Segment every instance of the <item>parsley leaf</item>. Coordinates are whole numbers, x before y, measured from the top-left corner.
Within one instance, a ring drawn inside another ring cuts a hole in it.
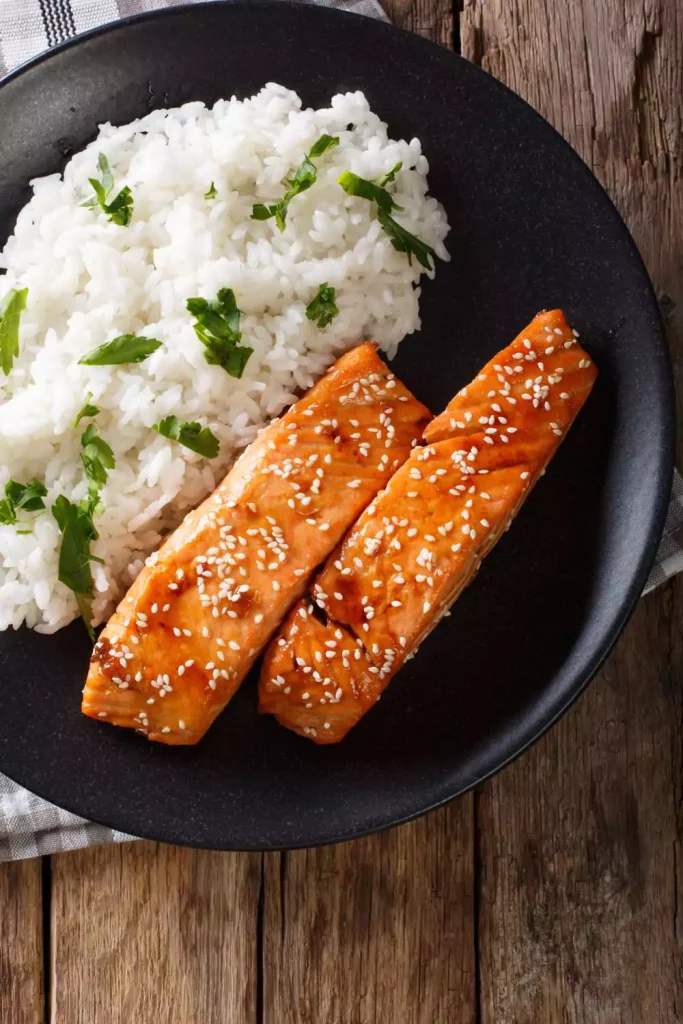
[[[397,251],[406,253],[410,264],[412,261],[412,255],[416,257],[419,263],[427,270],[431,270],[433,266],[432,259],[436,254],[433,248],[408,231],[396,222],[394,218],[386,211],[379,209],[378,214],[378,219],[384,231],[390,238],[393,246]]]
[[[339,137],[323,134],[314,144],[297,169],[293,177],[286,179],[286,184],[290,186],[280,201],[272,205],[254,204],[252,211],[252,219],[263,221],[275,216],[276,224],[280,231],[284,231],[286,223],[287,212],[291,200],[311,187],[317,181],[317,170],[312,161],[320,157],[325,153],[339,144]]]
[[[98,434],[95,424],[90,424],[83,433],[81,440],[82,449],[81,458],[88,484],[88,506],[92,514],[101,510],[101,504],[99,498],[99,492],[108,479],[108,470],[115,468],[115,459],[111,447]]]
[[[142,362],[160,347],[162,343],[156,339],[130,334],[125,334],[114,338],[110,341],[99,346],[79,360],[79,365],[92,365],[96,366],[129,364]]]
[[[209,189],[204,195],[205,200],[212,200],[216,198],[218,194],[217,190],[213,181],[212,181]]]
[[[436,255],[433,248],[405,229],[391,215],[392,211],[401,209],[384,186],[394,180],[396,174],[401,167],[400,163],[393,168],[377,183],[346,171],[339,176],[338,182],[348,195],[361,197],[376,202],[379,222],[385,232],[389,237],[393,246],[397,251],[406,253],[410,264],[414,255],[420,264],[428,270],[432,269],[432,260]]]
[[[216,301],[210,302],[203,298],[191,298],[187,300],[187,310],[197,319],[194,327],[195,333],[205,348],[205,360],[212,365],[219,365],[230,375],[236,378],[241,378],[245,367],[253,351],[251,347],[241,345],[242,334],[239,329],[241,312],[238,308],[233,290],[229,288],[219,290]]]
[[[313,321],[317,321],[317,325],[320,329],[327,327],[338,314],[339,310],[336,304],[336,289],[325,282],[319,286],[318,292],[314,298],[306,307],[306,315],[309,320]]]
[[[14,359],[19,355],[19,329],[21,313],[26,307],[26,301],[28,293],[28,288],[21,289],[11,289],[0,304],[0,366],[6,375],[10,374]]]
[[[90,561],[96,560],[90,551],[90,543],[99,537],[93,522],[93,511],[87,502],[73,503],[63,495],[59,495],[52,507],[52,512],[62,534],[62,541],[60,547],[58,569],[58,579],[75,594],[80,612],[85,622],[90,637],[94,640],[94,633],[91,623],[92,614],[91,610],[93,583]]]
[[[107,157],[101,152],[98,158],[98,166],[101,176],[101,182],[94,178],[88,178],[89,182],[96,195],[83,203],[82,207],[91,208],[99,206],[107,214],[109,221],[121,226],[128,226],[132,218],[134,204],[130,188],[126,185],[108,204],[107,200],[114,186],[114,178]]]
[[[363,178],[349,171],[344,171],[337,180],[348,195],[361,197],[376,203],[379,209],[383,209],[388,212],[394,209],[401,209],[395,202],[392,196],[383,185],[368,179]]]
[[[108,219],[112,222],[120,226],[128,226],[132,218],[134,204],[131,189],[126,185],[115,197],[110,203],[103,206],[104,212],[108,214]]]
[[[17,524],[17,511],[22,510],[29,512],[40,511],[46,507],[42,499],[46,496],[47,490],[41,482],[35,479],[24,485],[14,480],[10,479],[4,487],[5,498],[0,501],[0,523],[7,525]]]
[[[323,134],[314,144],[308,154],[308,159],[315,159],[320,157],[329,150],[335,147],[339,144],[339,137]]]
[[[90,418],[99,414],[100,408],[90,403],[90,399],[92,398],[92,393],[88,391],[86,398],[86,402],[77,415],[72,424],[73,428],[77,427],[83,418]]]
[[[383,187],[390,183],[394,182],[397,173],[401,170],[403,165],[401,160],[388,172],[379,180],[379,185]]]
[[[198,422],[182,422],[175,416],[169,416],[154,426],[155,430],[166,438],[177,441],[189,449],[209,459],[215,458],[219,450],[219,441],[209,428],[202,428]]]

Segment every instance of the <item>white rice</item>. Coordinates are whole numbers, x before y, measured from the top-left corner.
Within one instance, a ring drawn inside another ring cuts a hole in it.
[[[117,461],[101,494],[105,511],[95,520],[100,536],[92,550],[105,564],[93,563],[96,622],[105,618],[162,536],[215,487],[240,448],[322,374],[338,355],[365,337],[375,339],[390,358],[404,336],[419,328],[419,265],[393,249],[368,201],[347,196],[335,180],[344,169],[372,179],[404,161],[393,188],[403,209],[397,219],[447,259],[443,241],[449,229],[443,208],[427,194],[427,163],[418,141],[393,141],[360,92],[334,96],[328,109],[303,109],[298,95],[273,83],[249,100],[219,101],[212,110],[199,103],[153,113],[125,127],[102,126],[97,140],[70,160],[64,173],[33,181],[34,196],[22,211],[0,260],[0,301],[10,288],[28,287],[28,306],[21,319],[20,353],[8,378],[0,371],[0,495],[10,477],[23,483],[36,477],[48,487],[46,507],[27,536],[0,524],[0,630],[25,623],[47,633],[57,630],[78,615],[74,596],[58,579],[59,530],[49,508],[60,493],[77,502],[86,494],[79,439],[88,421],[71,426],[89,391],[101,412],[94,421]],[[255,350],[240,381],[206,362],[185,306],[188,296],[214,298],[221,287],[233,287],[242,315],[243,342]],[[318,184],[291,202],[284,234],[270,222],[251,220],[252,204],[278,200],[284,182],[322,132],[340,136],[340,145],[318,160]],[[134,216],[128,228],[109,223],[103,212],[84,208],[100,151],[108,157],[118,190],[126,184],[133,190]],[[92,367],[77,364],[92,348],[127,332],[160,339],[162,347],[140,365]],[[151,426],[170,414],[209,426],[221,441],[220,456],[212,462],[157,434]],[[340,313],[325,331],[307,320],[304,309],[323,281],[335,286]],[[213,202],[203,198],[213,180],[219,194]]]

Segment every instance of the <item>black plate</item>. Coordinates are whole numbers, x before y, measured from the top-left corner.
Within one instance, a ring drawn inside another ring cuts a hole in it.
[[[438,411],[494,351],[507,344],[539,308],[562,305],[602,370],[599,385],[549,471],[514,525],[454,610],[390,687],[381,703],[339,747],[318,748],[256,714],[254,678],[250,678],[198,748],[165,748],[80,717],[78,700],[90,650],[80,623],[52,637],[9,631],[0,638],[0,768],[11,777],[74,812],[132,833],[176,843],[236,849],[302,846],[348,838],[407,819],[468,789],[529,745],[569,704],[605,658],[642,589],[662,529],[672,470],[672,384],[656,299],[632,241],[601,187],[562,139],[521,100],[471,64],[425,41],[371,20],[318,7],[235,3],[170,9],[92,33],[17,72],[0,87],[0,234],[7,235],[17,210],[29,198],[28,178],[60,169],[65,157],[93,139],[99,121],[128,122],[152,108],[253,93],[271,79],[298,90],[307,105],[324,106],[337,91],[362,89],[395,137],[419,135],[430,164],[430,191],[445,204],[452,227],[449,245],[453,258],[422,291],[423,331],[403,344],[395,370],[431,408]]]

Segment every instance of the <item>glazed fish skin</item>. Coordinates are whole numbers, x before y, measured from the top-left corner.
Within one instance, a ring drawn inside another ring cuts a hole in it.
[[[411,452],[431,414],[409,393],[377,356],[374,344],[364,343],[342,357],[322,380],[282,417],[263,430],[212,495],[188,517],[147,564],[101,634],[94,650],[81,704],[85,715],[142,732],[151,739],[171,744],[196,744],[229,700],[292,604],[305,592],[311,574],[340,540],[344,532]]]
[[[414,450],[380,495],[373,500],[315,580],[310,596],[327,619],[326,638],[315,628],[315,644],[324,646],[341,630],[340,650],[359,639],[368,661],[326,657],[321,693],[311,689],[310,632],[301,624],[293,637],[283,631],[267,650],[260,685],[260,710],[275,714],[281,723],[321,743],[337,742],[373,704],[406,658],[413,653],[475,574],[482,560],[508,526],[558,447],[593,386],[597,373],[559,310],[540,314],[509,347],[498,354],[425,430],[426,446]]]

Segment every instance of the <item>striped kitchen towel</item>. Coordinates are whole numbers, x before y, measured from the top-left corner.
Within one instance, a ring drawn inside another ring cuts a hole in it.
[[[75,35],[121,18],[161,8],[174,6],[187,0],[0,0],[0,77],[41,51],[46,50]],[[387,19],[378,0],[308,0],[325,6],[343,9],[367,16]]]

